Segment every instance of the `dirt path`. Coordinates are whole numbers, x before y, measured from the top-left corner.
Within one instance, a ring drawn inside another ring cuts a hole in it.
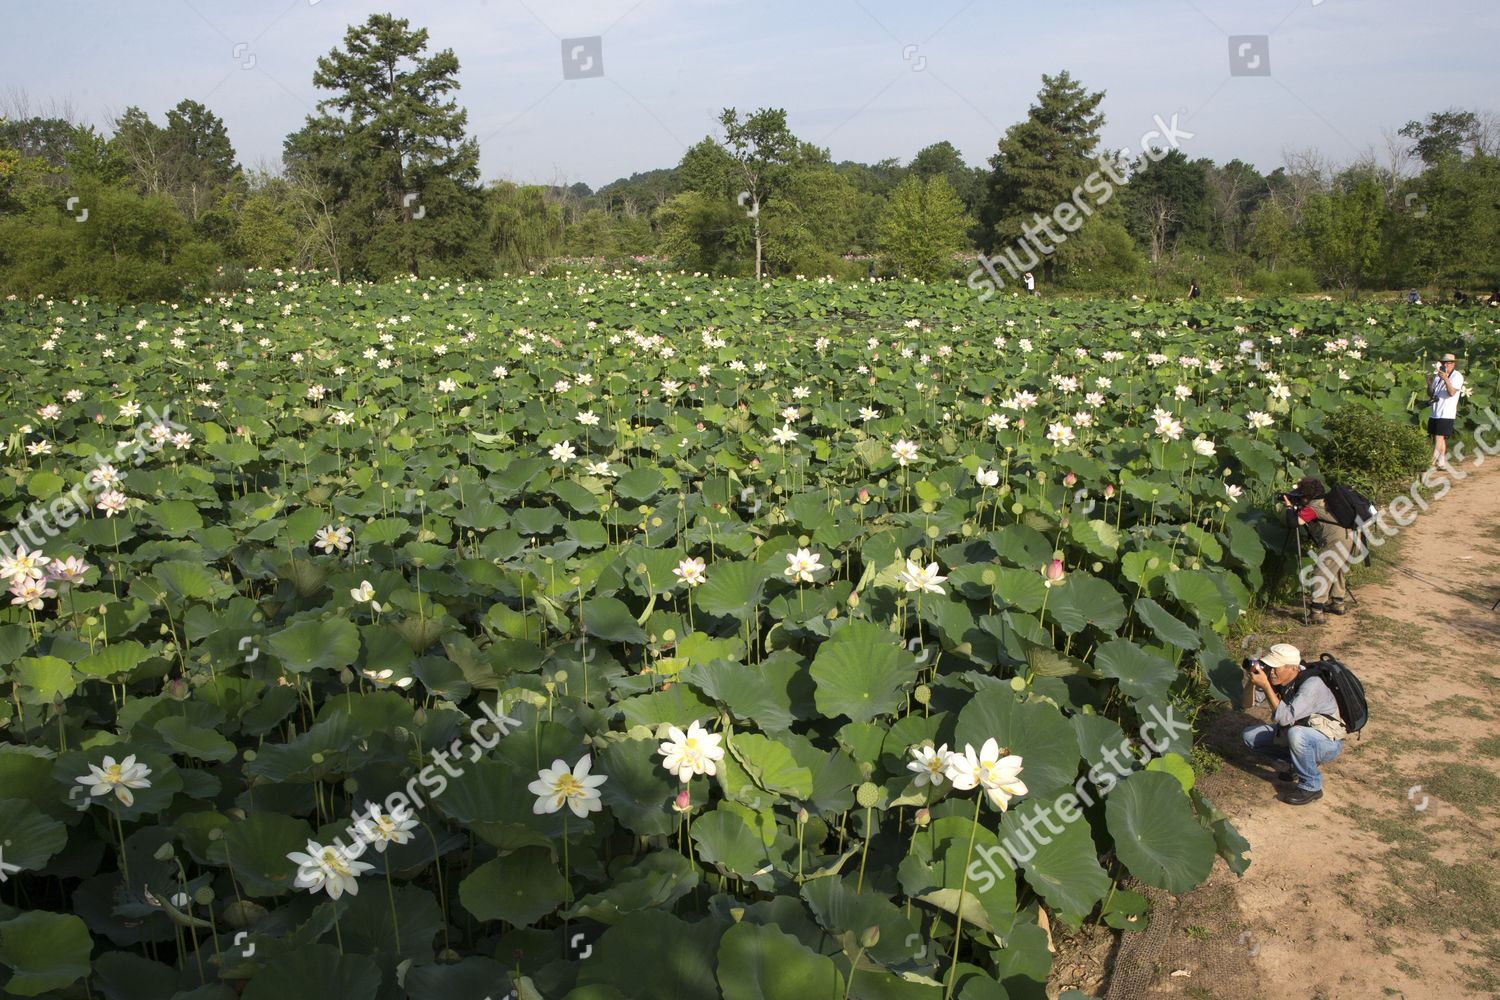
[[[1323,800],[1295,809],[1276,801],[1270,766],[1242,749],[1239,731],[1266,713],[1230,711],[1209,727],[1208,743],[1226,762],[1200,785],[1254,846],[1250,870],[1238,880],[1220,863],[1210,883],[1179,901],[1148,997],[1368,1000],[1372,998],[1500,997],[1500,613],[1488,610],[1500,593],[1500,467],[1493,461],[1471,474],[1408,528],[1394,562],[1377,562],[1373,580],[1355,588],[1360,603],[1351,614],[1322,627],[1303,627],[1289,614],[1270,613],[1253,646],[1291,641],[1309,658],[1330,651],[1355,670],[1367,687],[1372,717],[1361,739],[1349,741],[1341,757],[1327,768]]]

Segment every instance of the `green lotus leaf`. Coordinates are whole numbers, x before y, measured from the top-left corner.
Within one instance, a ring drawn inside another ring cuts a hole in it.
[[[719,985],[725,1000],[782,1000],[789,997],[838,997],[843,995],[844,978],[831,959],[808,948],[776,927],[741,923],[732,927],[724,934],[719,946],[717,972]]]
[[[1146,884],[1172,892],[1186,892],[1208,877],[1215,855],[1214,837],[1200,825],[1177,778],[1167,773],[1144,771],[1132,774],[1117,785],[1106,801],[1106,824],[1118,855],[1134,876]]]
[[[625,603],[613,597],[597,597],[583,602],[582,613],[584,629],[589,637],[606,641],[645,644],[648,638]]]
[[[809,769],[801,766],[787,747],[767,737],[752,733],[739,733],[728,736],[726,741],[728,748],[756,784],[766,791],[799,800],[807,800],[813,792],[813,775]]]
[[[8,994],[25,997],[38,996],[62,989],[89,974],[92,941],[84,922],[77,916],[38,910],[29,910],[0,923],[0,962],[11,969],[11,977],[4,987]]]
[[[568,916],[589,918],[605,924],[616,924],[641,911],[656,909],[670,910],[677,901],[691,892],[699,883],[699,874],[695,866],[679,853],[658,851],[649,854],[638,864],[626,867],[614,874],[606,890],[585,897],[568,910]]]
[[[64,660],[56,656],[22,657],[13,668],[12,675],[16,688],[16,695],[24,705],[50,705],[59,699],[66,699],[74,693],[76,685],[71,666]]]
[[[1177,676],[1177,669],[1172,662],[1150,653],[1126,639],[1116,638],[1100,646],[1095,653],[1095,663],[1101,675],[1118,680],[1121,690],[1136,700],[1165,700],[1168,688]]]
[[[695,589],[693,598],[697,607],[708,614],[729,617],[739,621],[748,619],[759,606],[768,576],[767,570],[762,564],[752,561],[718,561],[708,570],[706,582]]]
[[[128,674],[147,658],[146,648],[138,641],[125,639],[116,641],[79,661],[75,667],[81,674],[98,679],[117,678]]]
[[[809,670],[816,685],[816,703],[819,711],[830,718],[846,717],[855,722],[866,722],[878,716],[894,714],[904,701],[903,686],[915,680],[917,671],[914,655],[899,646],[875,638],[865,632],[841,634],[820,645]]]
[[[1201,643],[1198,633],[1167,611],[1152,599],[1143,597],[1135,603],[1134,612],[1156,635],[1162,642],[1189,651],[1198,649]]]
[[[291,888],[298,868],[286,855],[293,852],[305,852],[312,832],[306,822],[300,819],[267,811],[258,811],[228,825],[221,840],[211,841],[211,854],[220,863],[227,863],[233,871],[243,892],[253,897],[277,895]]]
[[[316,670],[336,670],[353,665],[358,658],[360,646],[358,629],[351,621],[341,619],[305,620],[273,633],[266,640],[269,651],[277,657],[285,668],[296,673],[306,673]]]
[[[183,716],[168,716],[157,721],[153,727],[172,751],[199,760],[210,760],[222,763],[234,759],[238,751],[234,744],[213,729],[196,726]]]
[[[743,815],[726,807],[727,803],[694,819],[691,837],[698,846],[700,860],[718,866],[720,870],[768,889],[773,883],[769,873],[759,874],[780,860],[773,857],[762,837]]]
[[[688,922],[662,910],[644,910],[607,929],[593,945],[592,955],[579,968],[578,988],[613,987],[626,996],[643,1000],[655,997],[708,998],[720,995],[714,974],[715,956],[726,925],[711,919]],[[643,974],[643,956],[650,956],[649,974]]]
[[[502,920],[519,927],[529,926],[556,909],[571,896],[568,884],[556,868],[549,848],[526,847],[480,865],[459,884],[459,898],[465,909],[479,920]]]
[[[1052,801],[1028,799],[1017,804],[1003,818],[1001,837],[1010,850],[1011,860],[1022,869],[1027,883],[1042,896],[1052,910],[1082,920],[1112,887],[1111,879],[1099,864],[1089,825],[1081,810],[1082,803],[1070,792]]]
[[[1063,584],[1052,588],[1045,611],[1067,634],[1076,634],[1092,624],[1104,633],[1113,633],[1125,619],[1126,613],[1123,599],[1117,590],[1106,581],[1089,574],[1075,571],[1069,575]]]
[[[281,954],[252,978],[242,994],[243,1000],[286,1000],[290,997],[338,997],[342,1000],[376,1000],[380,993],[383,977],[379,967],[369,956],[354,954],[342,954],[333,945],[309,944]]]
[[[64,847],[69,836],[63,824],[49,817],[31,802],[21,798],[0,798],[0,862],[34,872],[40,872],[48,860]],[[14,792],[9,786],[5,786],[6,795]]]

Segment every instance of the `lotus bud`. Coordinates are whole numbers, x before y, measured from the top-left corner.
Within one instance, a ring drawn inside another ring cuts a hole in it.
[[[691,811],[691,798],[689,788],[685,785],[675,798],[673,805],[674,812],[685,813]]]
[[[1045,585],[1049,587],[1061,584],[1066,579],[1066,572],[1062,559],[1053,559],[1041,569],[1041,574],[1044,578]]]
[[[914,821],[919,828],[924,828],[928,826],[930,822],[930,811],[926,806],[918,809],[914,816]]]
[[[1106,499],[1112,499],[1115,493],[1115,488],[1113,484],[1106,484],[1103,489],[1103,494]]]
[[[414,710],[414,723],[418,725],[425,725],[427,721],[427,710],[425,706],[420,706]]]
[[[1071,488],[1077,483],[1077,477],[1074,473],[1070,472],[1064,476],[1063,481],[1064,486]]]
[[[168,681],[164,693],[171,699],[177,701],[185,701],[189,695],[189,690],[188,685],[185,679],[179,677]]]
[[[870,496],[868,488],[862,487],[858,490],[857,497],[857,501],[861,504],[865,504],[869,502]]]
[[[341,670],[339,677],[340,683],[347,687],[354,682],[355,676],[353,672],[347,666]]]
[[[799,825],[806,824],[809,818],[809,814],[805,807],[799,807],[796,818]]]
[[[868,949],[874,947],[878,942],[880,938],[880,929],[879,925],[872,925],[864,930],[859,939],[860,947],[864,949]]]

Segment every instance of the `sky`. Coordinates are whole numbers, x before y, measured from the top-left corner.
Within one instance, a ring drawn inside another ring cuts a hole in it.
[[[984,165],[1006,128],[1025,117],[1045,74],[1068,70],[1091,90],[1104,90],[1105,146],[1136,148],[1146,134],[1177,114],[1182,151],[1191,158],[1242,159],[1268,171],[1283,164],[1287,151],[1314,148],[1338,164],[1371,152],[1386,160],[1386,138],[1408,121],[1448,107],[1500,109],[1500,3],[1492,0],[1052,0],[1023,4],[987,0],[398,0],[376,7],[359,0],[0,0],[0,100],[24,91],[34,111],[66,103],[78,118],[107,130],[115,115],[136,104],[158,121],[184,97],[201,101],[225,121],[242,164],[274,167],[285,135],[299,128],[325,93],[311,83],[316,59],[343,44],[345,29],[375,12],[392,13],[430,31],[429,51],[452,49],[460,61],[458,101],[469,111],[469,133],[480,140],[483,179],[598,186],[631,173],[674,165],[687,147],[714,131],[721,108],[785,107],[795,135],[829,149],[834,161],[908,160],[925,145],[947,139],[974,165]]]

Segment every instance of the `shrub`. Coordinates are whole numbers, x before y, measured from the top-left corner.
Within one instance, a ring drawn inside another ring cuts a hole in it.
[[[1347,404],[1330,415],[1325,422],[1327,436],[1320,450],[1320,465],[1324,480],[1352,486],[1379,501],[1386,493],[1400,489],[1427,467],[1431,454],[1430,446],[1424,432],[1419,428],[1356,404]]]

